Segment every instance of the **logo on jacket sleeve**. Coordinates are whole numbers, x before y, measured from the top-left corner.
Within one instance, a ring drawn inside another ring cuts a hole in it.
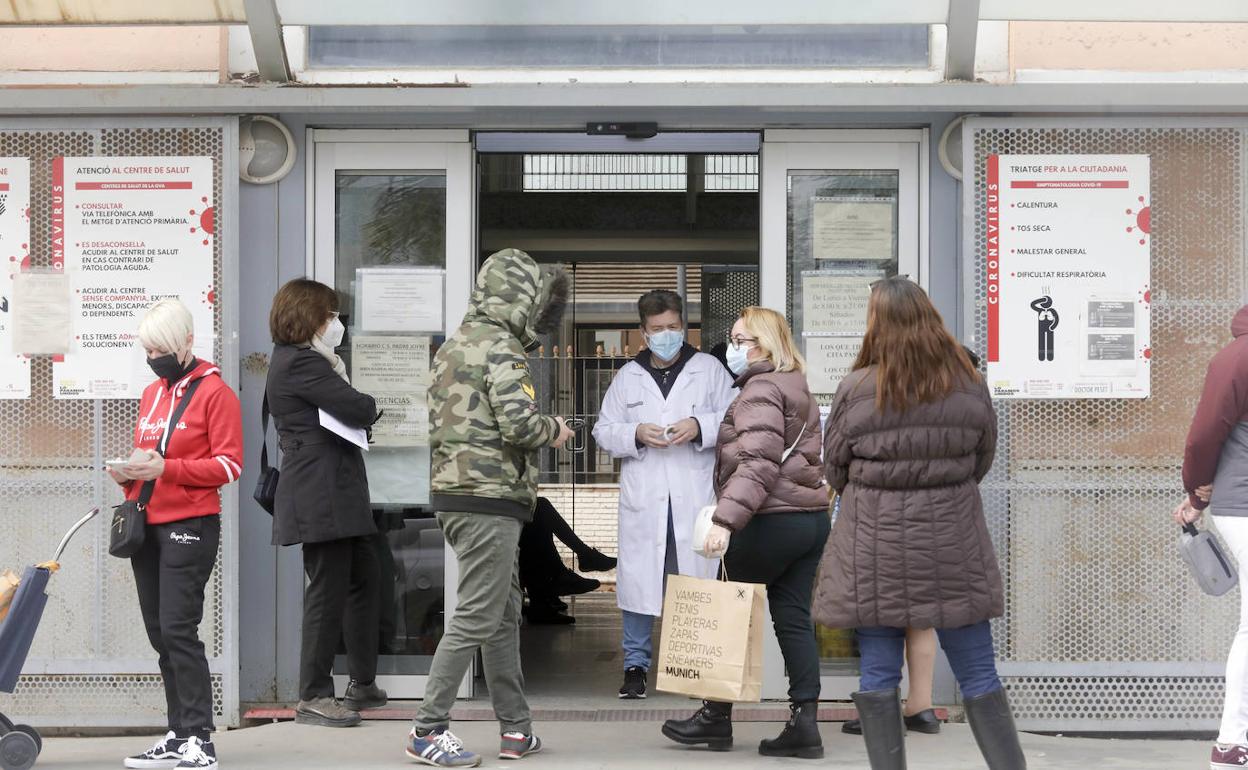
[[[534,386],[530,382],[521,383],[521,388],[526,395],[534,402],[536,399],[536,394]]]

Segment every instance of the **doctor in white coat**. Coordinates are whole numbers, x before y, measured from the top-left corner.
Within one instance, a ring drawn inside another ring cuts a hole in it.
[[[617,373],[605,397],[593,434],[599,447],[622,461],[618,521],[617,601],[623,615],[624,684],[619,693],[621,699],[644,698],[652,654],[653,619],[661,614],[665,577],[668,573],[713,578],[719,563],[694,554],[691,533],[699,509],[715,502],[713,479],[717,433],[724,414],[735,395],[733,380],[719,360],[685,343],[682,298],[672,291],[654,290],[639,298],[638,308],[647,347]]]

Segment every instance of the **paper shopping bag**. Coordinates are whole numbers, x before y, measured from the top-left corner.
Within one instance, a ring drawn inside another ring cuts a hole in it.
[[[10,605],[15,594],[20,581],[17,575],[10,570],[7,569],[0,573],[0,622],[3,622],[9,611]]]
[[[761,696],[765,585],[723,581],[674,575],[668,578],[664,604],[660,646],[656,661],[658,672],[656,686],[659,691],[682,694],[709,700],[732,702],[757,702]]]

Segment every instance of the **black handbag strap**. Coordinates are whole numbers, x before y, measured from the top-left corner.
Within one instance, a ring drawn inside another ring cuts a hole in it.
[[[194,393],[203,380],[202,376],[190,384],[171,415],[161,439],[157,445],[156,450],[162,457],[166,456],[168,442],[171,437],[172,432],[188,406]],[[146,508],[154,492],[156,480],[152,479],[142,485],[137,501],[140,508]]]
[[[261,440],[262,438],[261,461],[261,474],[262,476],[268,473],[270,469],[267,447],[268,428],[270,417],[270,409],[266,390],[263,397],[261,414],[262,430]]]

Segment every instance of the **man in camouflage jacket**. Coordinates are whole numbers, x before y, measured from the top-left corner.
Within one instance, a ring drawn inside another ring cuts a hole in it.
[[[428,397],[432,459],[432,502],[442,531],[457,556],[459,568],[458,605],[437,648],[407,751],[413,757],[438,766],[475,766],[481,758],[465,749],[449,731],[449,710],[478,647],[481,651],[488,687],[503,732],[501,753],[516,759],[541,747],[532,732],[529,709],[523,691],[518,636],[522,600],[518,573],[518,544],[522,525],[532,519],[537,489],[538,449],[562,445],[573,435],[560,418],[540,414],[525,352],[537,344],[537,335],[554,330],[560,322],[567,293],[567,276],[561,271],[543,271],[532,258],[520,250],[506,249],[491,256],[480,269],[468,312],[458,330],[443,344],[435,357]]]

